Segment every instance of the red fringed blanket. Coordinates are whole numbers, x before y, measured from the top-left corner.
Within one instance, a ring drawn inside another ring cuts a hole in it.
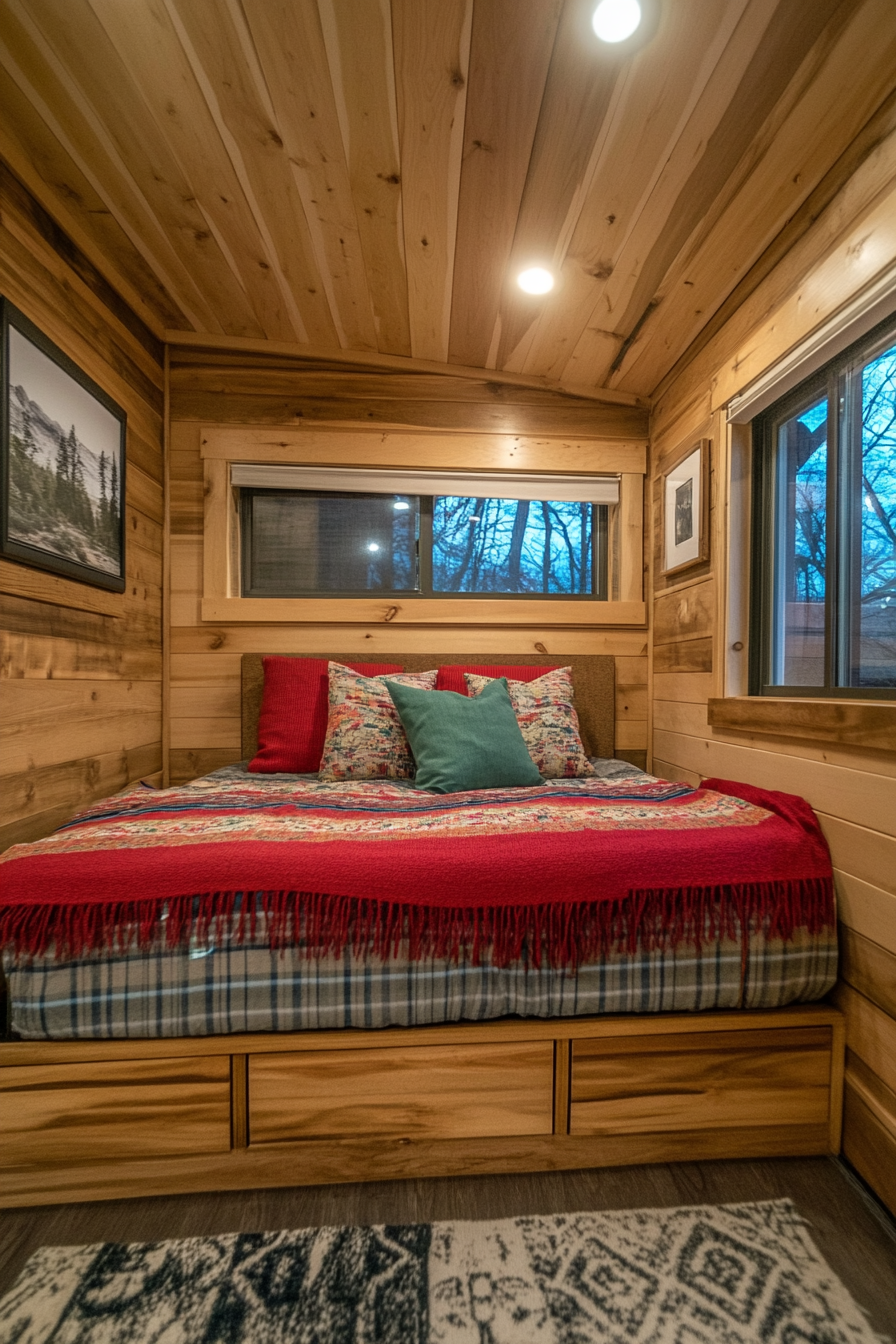
[[[435,796],[396,782],[320,784],[316,780],[250,776],[235,771],[162,792],[137,787],[94,806],[46,839],[12,848],[0,859],[0,940],[20,953],[40,953],[53,946],[60,957],[121,945],[175,944],[224,924],[240,939],[262,911],[274,945],[295,941],[313,953],[353,947],[388,955],[401,945],[414,957],[455,955],[485,947],[499,966],[525,954],[536,963],[572,966],[611,948],[663,947],[725,935],[742,937],[748,923],[759,919],[770,936],[790,937],[797,926],[816,931],[834,920],[832,874],[827,846],[810,807],[801,798],[712,779],[699,789],[648,779],[555,781],[536,788]]]

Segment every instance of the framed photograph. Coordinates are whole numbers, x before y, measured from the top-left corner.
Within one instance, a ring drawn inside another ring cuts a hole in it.
[[[11,559],[113,591],[125,590],[124,517],[126,454],[126,412],[7,299],[0,299],[0,363],[3,367],[0,382],[0,487],[2,491],[2,516],[0,520],[0,552]]]
[[[707,559],[709,552],[709,440],[699,440],[664,477],[663,490],[663,573],[669,574],[678,572]]]

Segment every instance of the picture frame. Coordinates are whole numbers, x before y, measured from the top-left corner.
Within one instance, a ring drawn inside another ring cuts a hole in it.
[[[0,298],[0,555],[20,563],[117,593],[125,590],[126,412],[41,330],[6,298]]]
[[[702,439],[689,447],[663,476],[662,501],[662,531],[663,553],[662,574],[667,575],[677,574],[709,559],[709,478],[710,440]]]

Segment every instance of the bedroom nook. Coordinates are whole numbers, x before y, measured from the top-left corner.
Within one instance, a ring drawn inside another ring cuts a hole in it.
[[[896,1333],[896,15],[892,0],[185,0],[0,0],[0,1338],[77,1340],[596,1341],[604,1338],[858,1341]]]

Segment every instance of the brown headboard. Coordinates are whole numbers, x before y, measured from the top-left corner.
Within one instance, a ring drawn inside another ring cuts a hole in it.
[[[615,661],[611,655],[542,655],[470,654],[462,655],[389,653],[378,654],[381,660],[402,665],[408,672],[417,672],[448,664],[556,666],[571,666],[573,670],[576,709],[579,717],[583,741],[587,754],[602,757],[613,757],[615,748]],[[257,731],[263,684],[262,653],[247,653],[242,656],[242,754],[244,759],[254,756],[258,747]],[[372,654],[313,654],[341,663],[369,661]]]

